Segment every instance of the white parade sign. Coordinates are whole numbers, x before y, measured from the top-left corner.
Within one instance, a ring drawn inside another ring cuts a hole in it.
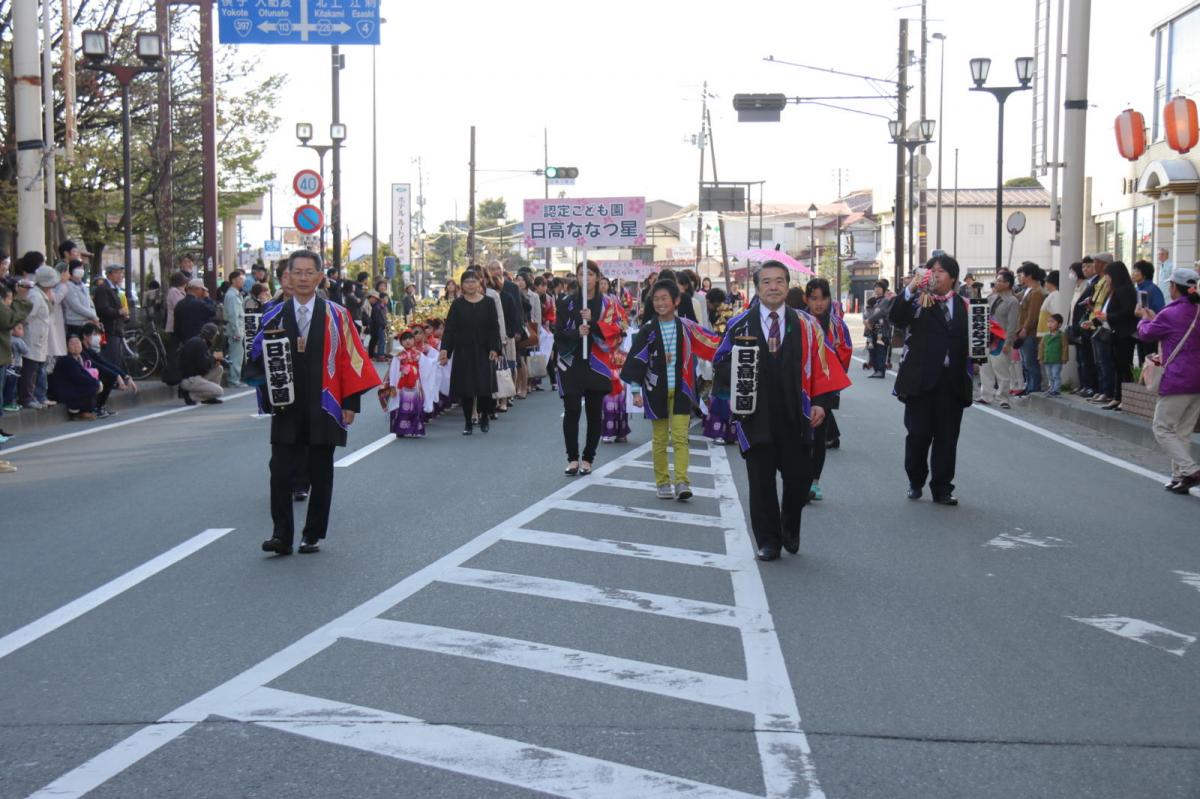
[[[613,261],[599,261],[598,265],[603,275],[611,280],[640,281],[646,279],[651,273],[655,271],[653,266],[643,264],[642,260],[617,260]]]
[[[645,225],[645,202],[643,197],[613,197],[609,198],[573,198],[524,200],[525,246],[532,248],[555,247],[577,247],[585,249],[605,247],[627,247],[644,245],[646,240]]]
[[[391,245],[401,267],[411,267],[412,262],[411,251],[411,226],[410,222],[411,204],[411,184],[403,183],[393,183],[391,195],[392,227]]]

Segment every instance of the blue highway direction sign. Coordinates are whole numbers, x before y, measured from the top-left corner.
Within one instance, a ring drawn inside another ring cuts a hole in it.
[[[219,0],[219,41],[223,44],[271,44],[378,45],[380,41],[380,17],[379,0]]]

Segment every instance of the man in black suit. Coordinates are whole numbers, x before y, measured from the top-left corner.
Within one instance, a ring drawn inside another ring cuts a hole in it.
[[[306,464],[311,487],[306,521],[301,536],[300,553],[319,552],[320,542],[326,537],[333,486],[333,455],[335,447],[347,444],[347,429],[360,409],[360,395],[379,382],[345,309],[322,300],[315,292],[323,277],[319,254],[302,249],[289,256],[287,271],[293,297],[279,305],[277,314],[264,315],[263,330],[282,329],[290,343],[293,367],[294,402],[276,409],[271,424],[270,490],[273,536],[262,544],[263,551],[290,555],[294,539],[293,482],[297,464]],[[337,397],[322,396],[325,385],[326,325],[329,314],[336,314],[335,325],[342,335],[329,355],[338,372],[351,362],[342,358],[344,349],[362,371],[356,376],[334,375],[332,383],[344,389],[336,419],[328,403]],[[262,338],[260,334],[251,355],[259,358]]]
[[[931,259],[923,270],[918,270],[891,308],[890,316],[892,323],[906,328],[905,350],[894,387],[896,394],[905,405],[905,469],[909,480],[908,499],[920,499],[927,476],[933,475],[929,483],[934,503],[951,506],[959,502],[953,494],[957,443],[964,409],[972,404],[973,385],[969,357],[969,329],[967,303],[954,290],[960,267],[952,256],[941,254]]]
[[[758,342],[758,379],[756,411],[734,422],[747,471],[750,496],[750,518],[759,561],[777,560],[781,546],[793,555],[799,551],[801,511],[808,502],[813,473],[811,454],[813,428],[821,426],[825,411],[810,402],[814,396],[847,387],[849,382],[836,357],[815,358],[825,339],[816,321],[784,305],[791,275],[785,265],[769,260],[753,275],[758,298],[748,310],[728,321],[725,338],[715,357],[715,391],[728,394],[731,383],[731,351],[738,338],[752,338]],[[781,506],[776,484],[777,473],[783,476],[783,497]]]

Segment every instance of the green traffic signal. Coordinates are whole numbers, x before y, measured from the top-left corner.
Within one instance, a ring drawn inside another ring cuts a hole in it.
[[[544,171],[546,179],[574,179],[578,176],[579,168],[571,167],[555,167],[547,166]]]
[[[549,167],[549,166],[545,168],[545,174],[546,178],[550,179],[554,179],[558,177],[558,173],[559,171],[557,167]]]

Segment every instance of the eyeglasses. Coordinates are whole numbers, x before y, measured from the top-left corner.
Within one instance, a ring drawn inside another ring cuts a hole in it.
[[[292,270],[290,274],[294,277],[305,278],[312,278],[317,277],[319,273],[315,271],[296,270]]]

